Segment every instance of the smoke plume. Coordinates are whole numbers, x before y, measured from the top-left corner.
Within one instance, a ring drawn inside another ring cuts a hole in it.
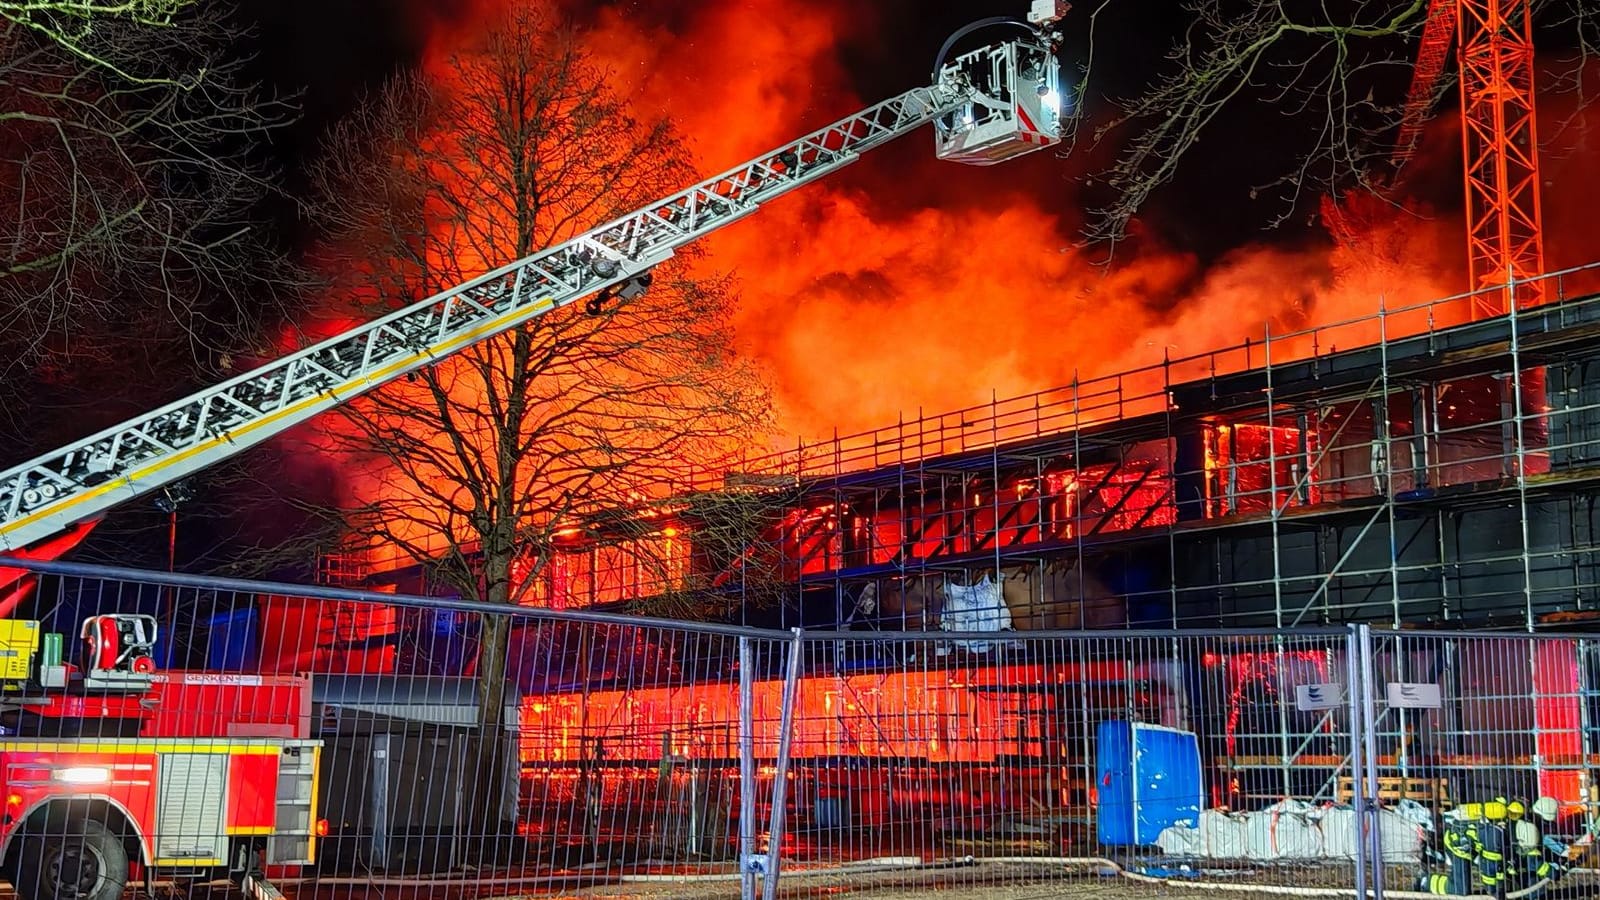
[[[1464,285],[1464,240],[1456,208],[1369,211],[1327,239],[1288,246],[1272,236],[1204,264],[1185,251],[1144,242],[1108,267],[1075,246],[1081,217],[1068,184],[1080,163],[1070,158],[1037,156],[991,170],[974,170],[933,161],[930,135],[920,133],[864,159],[840,176],[786,196],[762,212],[709,238],[705,266],[739,275],[742,300],[737,326],[740,350],[763,363],[776,391],[785,441],[892,424],[897,417],[984,403],[992,397],[1025,393],[1261,337],[1338,321],[1454,293]],[[769,0],[722,0],[645,13],[633,5],[605,7],[588,18],[589,45],[644,114],[660,110],[688,133],[701,173],[710,175],[880,98],[858,96],[837,53],[842,38],[885,27],[843,0],[798,4]],[[1454,116],[1436,121],[1413,167],[1460,166]],[[1349,329],[1333,340],[1346,346],[1377,335]],[[446,53],[456,31],[439,31],[433,49]],[[1196,208],[1197,220],[1228,212]]]

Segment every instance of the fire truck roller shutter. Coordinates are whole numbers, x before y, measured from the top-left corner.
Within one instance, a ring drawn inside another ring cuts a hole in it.
[[[142,859],[142,849],[137,832],[123,810],[109,800],[79,799],[47,802],[31,812],[6,849],[5,870],[22,900],[119,900],[129,878],[129,859]]]

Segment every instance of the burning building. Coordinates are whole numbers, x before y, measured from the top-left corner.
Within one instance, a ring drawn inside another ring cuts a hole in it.
[[[968,588],[987,576],[1017,629],[1452,623],[1533,628],[1595,607],[1590,469],[1600,451],[1588,325],[1600,303],[1574,294],[1600,274],[1585,268],[1550,281],[1568,299],[1518,315],[1441,328],[1455,313],[1447,301],[1280,337],[800,447],[703,486],[708,491],[768,492],[771,508],[740,553],[714,552],[697,542],[694,503],[656,517],[649,528],[597,526],[571,531],[536,577],[539,605],[594,608],[689,588],[728,596],[735,617],[770,625],[862,625],[895,630],[939,627],[941,597],[921,583],[930,577]],[[737,603],[752,573],[781,578],[787,601],[761,610]],[[367,579],[419,590],[422,573],[398,567]]]

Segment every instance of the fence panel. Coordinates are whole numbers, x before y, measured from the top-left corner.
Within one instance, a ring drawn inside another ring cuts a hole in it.
[[[438,890],[514,895],[557,889],[614,895],[682,891],[713,898],[872,888],[1010,897],[1057,895],[1113,876],[1132,895],[1214,896],[1216,883],[1309,891],[1404,891],[1449,868],[1432,856],[1449,816],[1482,799],[1555,799],[1559,817],[1545,831],[1575,842],[1595,815],[1594,769],[1600,765],[1600,641],[1593,636],[1381,631],[791,633],[32,562],[38,582],[5,626],[5,771],[12,858],[17,876],[63,870],[57,847],[92,847],[110,831],[129,860],[156,862],[133,877],[158,882],[221,876],[243,859],[294,893]],[[86,801],[56,815],[36,800],[77,790]],[[1593,890],[1583,871],[1566,883]]]
[[[871,883],[875,879],[995,896],[1049,896],[1079,881],[1123,875],[1129,890],[1143,884],[1163,895],[1206,894],[1220,880],[1302,888],[1355,888],[1360,855],[1353,800],[1349,631],[1278,633],[1255,632],[981,633],[804,633],[804,667],[793,710],[791,777],[795,793],[783,834],[783,882]],[[1420,856],[1420,838],[1406,853]]]
[[[1508,861],[1485,866],[1483,859],[1452,867],[1449,854],[1436,854],[1404,882],[1388,881],[1394,889],[1426,888],[1429,877],[1449,878],[1452,892],[1500,893],[1515,897],[1565,891],[1575,897],[1600,893],[1587,836],[1596,813],[1595,771],[1600,765],[1600,734],[1595,724],[1600,708],[1600,640],[1594,635],[1409,631],[1372,631],[1369,679],[1373,709],[1370,728],[1379,800],[1386,805],[1421,804],[1440,810],[1439,831],[1469,820],[1482,822]],[[1556,856],[1540,847],[1546,834],[1562,845],[1579,844],[1557,887],[1542,885],[1537,870]],[[1534,807],[1539,798],[1549,798],[1550,820]]]
[[[101,827],[126,836],[124,855],[156,864],[149,878],[163,881],[225,878],[231,863],[277,861],[263,873],[290,892],[430,892],[438,887],[491,896],[609,882],[703,881],[729,896],[757,897],[757,874],[767,870],[786,668],[794,641],[786,633],[663,621],[47,563],[28,563],[36,581],[0,637],[20,670],[6,673],[8,742],[0,745],[16,816],[29,826],[17,846],[38,860],[23,872],[63,871],[51,847]],[[19,788],[18,764],[81,777],[99,773],[104,786]],[[34,798],[100,796],[107,802],[34,817]],[[259,854],[297,841],[302,853]],[[101,884],[119,893],[126,874]],[[40,681],[44,670],[58,674],[61,685]],[[85,621],[104,624],[106,633],[84,631]],[[258,810],[240,822],[240,805]]]

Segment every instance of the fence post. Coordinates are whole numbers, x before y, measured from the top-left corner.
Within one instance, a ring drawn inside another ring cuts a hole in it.
[[[1384,897],[1384,861],[1381,834],[1381,806],[1376,801],[1379,796],[1377,772],[1376,709],[1375,693],[1377,684],[1370,625],[1356,625],[1361,652],[1362,698],[1361,733],[1363,747],[1362,754],[1365,772],[1361,776],[1367,783],[1362,795],[1364,799],[1365,815],[1357,818],[1365,823],[1370,844],[1371,880],[1374,897],[1380,900]]]
[[[757,800],[755,780],[756,768],[754,753],[754,663],[750,637],[741,635],[738,639],[739,680],[738,685],[739,699],[738,740],[740,790],[739,813],[739,855],[741,878],[741,900],[756,900],[758,868],[754,859],[756,838]]]
[[[1352,794],[1351,801],[1354,812],[1352,822],[1355,851],[1354,871],[1357,900],[1364,900],[1368,896],[1367,883],[1367,855],[1364,837],[1365,819],[1365,778],[1363,762],[1363,697],[1365,693],[1362,670],[1363,655],[1360,648],[1360,633],[1357,626],[1351,625],[1348,632],[1346,647],[1346,683],[1349,726],[1348,731]]]
[[[799,679],[803,658],[803,642],[801,629],[795,627],[784,678],[783,694],[781,706],[779,743],[775,770],[767,854],[764,876],[763,893],[764,900],[776,900],[777,893],[782,842],[784,837],[787,800],[787,786]]]

